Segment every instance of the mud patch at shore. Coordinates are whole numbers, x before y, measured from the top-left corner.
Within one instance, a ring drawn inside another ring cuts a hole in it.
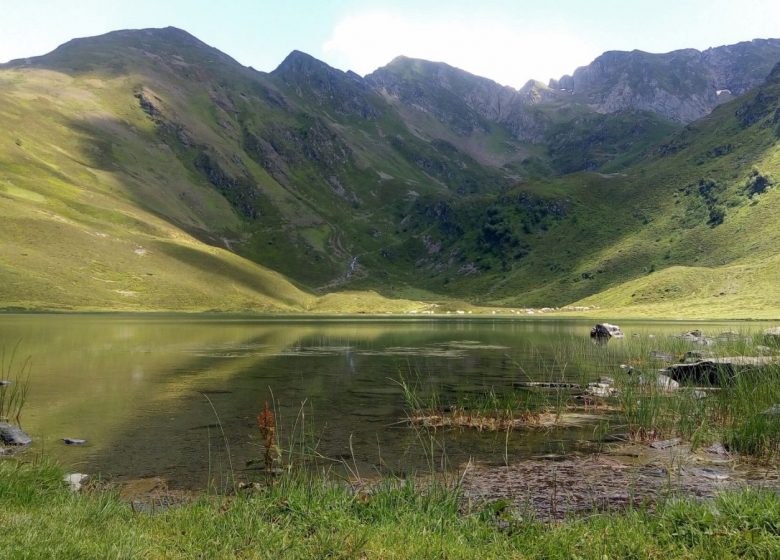
[[[777,462],[761,465],[740,461],[732,457],[704,451],[692,452],[687,444],[664,450],[656,450],[640,445],[623,445],[612,447],[597,455],[536,458],[500,466],[476,464],[464,466],[463,487],[465,497],[472,505],[507,500],[518,514],[550,521],[599,512],[619,511],[629,507],[653,507],[659,500],[674,497],[712,498],[720,491],[751,486],[772,489],[780,493],[780,466]]]
[[[175,506],[191,502],[194,494],[185,491],[169,489],[167,481],[159,477],[150,477],[126,481],[118,484],[119,496],[123,501],[128,502],[134,514],[143,513],[151,514],[160,512]]]

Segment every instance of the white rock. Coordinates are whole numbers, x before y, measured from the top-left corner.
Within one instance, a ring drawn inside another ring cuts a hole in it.
[[[679,383],[668,376],[663,374],[657,374],[655,377],[655,387],[664,391],[676,391],[679,387]],[[653,379],[641,375],[638,382],[643,385],[653,385]]]
[[[619,395],[619,391],[613,387],[605,386],[605,384],[590,384],[586,389],[586,393],[589,395],[599,397],[610,397]]]
[[[656,383],[658,387],[667,390],[677,390],[679,387],[679,383],[668,376],[662,374],[658,374]]]
[[[81,473],[72,473],[64,476],[63,481],[70,486],[70,489],[74,492],[78,492],[82,488],[82,484],[89,478],[89,475]]]
[[[763,415],[770,415],[775,416],[780,415],[780,404],[773,404],[772,406],[762,412]]]

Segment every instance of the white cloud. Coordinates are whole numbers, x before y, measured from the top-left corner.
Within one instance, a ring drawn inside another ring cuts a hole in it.
[[[426,21],[391,12],[368,12],[345,17],[335,27],[322,48],[323,57],[332,65],[365,74],[387,63],[396,56],[401,55],[444,62],[504,84],[519,88],[529,79],[547,80],[571,72],[578,66],[587,64],[600,53],[599,49],[560,25],[542,29],[529,27],[522,22],[492,18],[439,17]]]

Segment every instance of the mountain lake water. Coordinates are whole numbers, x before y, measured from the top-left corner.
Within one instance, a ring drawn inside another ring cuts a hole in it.
[[[618,360],[601,359],[630,340],[646,341],[642,351],[662,346],[672,335],[696,328],[713,335],[723,331],[758,332],[766,323],[620,321],[627,338],[599,346],[592,344],[588,333],[595,320],[502,318],[357,318],[253,318],[198,315],[0,315],[0,344],[6,357],[2,376],[9,376],[8,363],[15,347],[13,367],[30,359],[30,387],[20,424],[35,439],[29,454],[40,452],[56,458],[72,470],[120,480],[159,475],[180,488],[205,488],[207,481],[224,480],[231,473],[240,479],[250,479],[261,471],[264,448],[255,420],[266,402],[275,409],[280,445],[287,454],[363,474],[402,474],[443,467],[455,469],[469,459],[497,465],[527,457],[591,450],[599,429],[596,422],[573,428],[533,428],[494,433],[471,430],[439,430],[434,436],[406,422],[408,411],[400,379],[417,386],[423,396],[436,393],[443,406],[488,393],[507,394],[520,382],[538,380],[596,380],[601,375],[621,375]],[[62,438],[86,438],[86,446],[65,446]]]

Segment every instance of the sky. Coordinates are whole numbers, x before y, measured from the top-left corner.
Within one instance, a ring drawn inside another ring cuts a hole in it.
[[[757,38],[780,37],[780,0],[557,0],[548,2],[520,0],[443,1],[413,0],[333,1],[265,0],[0,0],[0,62],[44,54],[72,38],[96,35],[119,29],[174,26],[185,30],[243,63],[265,72],[274,69],[291,50],[301,50],[337,68],[365,75],[400,55],[444,62],[517,89],[531,78],[546,82],[587,64],[604,51],[638,49],[657,53],[683,48],[702,49]]]

